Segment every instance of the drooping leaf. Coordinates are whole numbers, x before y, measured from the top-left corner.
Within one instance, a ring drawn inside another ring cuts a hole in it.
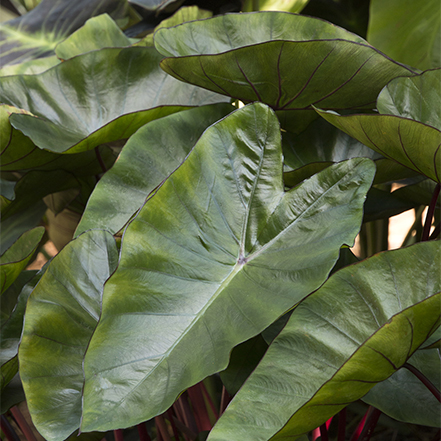
[[[441,66],[441,52],[440,48],[441,34],[441,7],[438,0],[372,0],[370,4],[369,24],[367,37],[369,42],[389,56],[398,61],[423,70]]]
[[[38,245],[42,238],[45,231],[43,227],[37,227],[21,235],[19,239],[6,251],[0,256],[0,283],[1,293],[3,293],[14,281],[25,267],[33,255]]]
[[[206,130],[186,160],[165,182],[147,202],[125,231],[118,269],[106,284],[101,318],[85,357],[85,382],[82,430],[105,430],[133,425],[165,411],[182,391],[211,374],[226,368],[232,347],[259,333],[306,295],[322,283],[337,259],[342,243],[352,243],[359,229],[364,198],[374,174],[374,165],[369,159],[359,158],[332,166],[292,191],[285,193],[282,180],[282,156],[279,124],[273,112],[264,105],[257,103],[238,110]]]
[[[396,116],[372,114],[362,114],[341,116],[332,112],[317,110],[320,115],[329,122],[371,148],[386,157],[394,160],[403,165],[440,183],[441,176],[438,164],[441,159],[441,131],[435,128],[413,120]]]
[[[13,113],[10,117],[11,124],[31,139],[38,147],[57,152],[77,153],[91,149],[101,144],[127,138],[143,125],[150,121],[187,108],[226,100],[225,98],[195,87],[189,87],[165,74],[158,66],[161,56],[154,48],[130,47],[128,48],[113,48],[94,51],[72,58],[38,75],[21,77],[17,76],[0,78],[0,93],[5,103],[27,111],[32,114]]]
[[[127,10],[127,3],[123,0],[79,0],[73,2],[69,0],[43,0],[39,5],[23,16],[14,19],[0,25],[1,66],[21,63],[28,60],[53,55],[56,44],[80,27],[92,16],[108,13],[115,19],[125,17]]]
[[[11,126],[9,118],[12,113],[25,112],[21,109],[13,108],[6,105],[0,105],[0,170],[5,171],[22,171],[34,169],[38,169],[48,171],[62,169],[70,172],[78,176],[87,176],[99,174],[103,172],[102,166],[109,168],[113,163],[115,158],[111,150],[105,145],[99,146],[93,151],[89,151],[71,155],[69,157],[40,149],[26,136]]]
[[[109,233],[97,229],[80,236],[70,243],[54,258],[29,298],[27,305],[22,339],[19,349],[20,374],[32,419],[39,432],[48,440],[63,440],[79,427],[81,412],[81,391],[83,383],[82,361],[88,343],[100,315],[102,293],[104,282],[115,269],[117,261],[117,251],[114,239]]]
[[[282,11],[294,13],[298,13],[305,7],[309,0],[258,0],[257,4],[258,10],[265,11]],[[245,12],[250,12],[254,10],[253,8],[255,3],[257,3],[252,0],[245,0],[243,6],[242,10]]]
[[[427,388],[416,376],[406,369],[400,369],[386,380],[376,385],[363,397],[363,401],[379,409],[386,414],[397,420],[410,423],[435,427],[439,427],[440,406],[434,403],[432,394]],[[441,367],[440,355],[438,349],[430,350],[418,350],[414,354],[407,362],[422,372],[432,383],[439,391],[441,388],[441,379],[440,375]]]
[[[100,180],[90,198],[80,223],[76,231],[76,235],[92,228],[100,228],[105,229],[113,234],[119,231],[142,205],[149,194],[171,173],[182,163],[204,130],[211,124],[225,116],[235,108],[228,104],[215,104],[185,111],[162,118],[143,127],[134,135],[129,140],[114,166]]]
[[[280,111],[286,111],[310,109],[312,104],[328,109],[357,108],[372,107],[381,88],[396,76],[411,75],[412,71],[386,57],[360,37],[325,21],[309,17],[280,12],[261,12],[224,15],[205,20],[187,23],[171,28],[158,30],[155,35],[155,47],[167,57],[160,64],[165,71],[179,79],[247,102],[259,100]]]
[[[430,70],[416,76],[399,78],[391,81],[380,93],[377,100],[377,108],[380,114],[390,114],[415,120],[437,129],[441,131],[441,68]]]
[[[55,51],[56,56],[63,60],[94,50],[105,48],[118,47],[125,47],[130,46],[132,42],[121,30],[108,14],[103,14],[89,19],[82,27],[56,46]]]
[[[208,439],[214,441],[237,439],[246,440],[292,440],[322,424],[348,404],[364,396],[374,385],[387,379],[398,370],[439,326],[440,279],[434,275],[441,264],[439,243],[426,241],[404,249],[378,254],[371,258],[343,269],[331,276],[322,287],[302,302],[294,311],[287,325],[271,345],[262,361],[233,400],[214,428]],[[436,399],[432,396],[431,405],[440,409]]]

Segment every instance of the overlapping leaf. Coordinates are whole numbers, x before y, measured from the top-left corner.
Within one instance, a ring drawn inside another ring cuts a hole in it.
[[[210,441],[236,440],[292,440],[317,427],[348,404],[362,397],[376,384],[385,380],[397,371],[438,327],[440,323],[439,307],[441,286],[439,278],[433,276],[441,264],[439,243],[425,242],[400,250],[382,253],[362,262],[345,268],[336,273],[316,292],[303,301],[294,311],[283,331],[273,342],[262,361],[236,396],[209,436]],[[433,395],[430,405],[440,407]]]
[[[78,153],[111,141],[127,138],[143,125],[152,120],[190,107],[227,100],[219,95],[194,87],[189,87],[170,77],[157,66],[162,57],[153,48],[131,47],[122,49],[116,48],[90,52],[68,60],[38,75],[21,77],[17,76],[0,78],[0,92],[3,102],[20,109],[24,109],[32,114],[14,113],[10,116],[11,124],[31,139],[38,147],[57,152]]]
[[[139,6],[149,11],[154,11],[157,13],[160,11],[177,9],[184,0],[129,0],[130,2]]]
[[[1,66],[21,63],[27,60],[53,55],[55,45],[84,24],[90,17],[104,13],[108,13],[115,19],[125,17],[127,10],[127,3],[123,0],[79,0],[73,2],[69,0],[43,0],[39,5],[25,15],[1,24],[0,28]]]
[[[325,21],[309,17],[280,12],[262,12],[246,14],[232,14],[184,24],[173,28],[158,30],[155,35],[155,45],[167,58],[160,63],[165,71],[179,79],[245,101],[261,101],[280,111],[310,109],[312,104],[325,108],[341,109],[345,108],[372,107],[381,88],[395,77],[414,74],[411,70],[386,57],[360,37]]]
[[[120,230],[143,204],[147,196],[171,173],[182,163],[204,130],[211,124],[223,117],[234,109],[230,104],[217,104],[210,106],[205,106],[171,115],[150,123],[133,135],[125,146],[114,166],[100,180],[90,198],[80,223],[76,231],[76,235],[92,228],[100,228],[105,229],[113,234]]]
[[[19,239],[0,257],[0,283],[1,293],[3,293],[14,281],[25,267],[33,255],[44,233],[44,227],[37,227],[21,235]]]
[[[441,66],[441,53],[440,49],[441,33],[441,7],[438,0],[415,0],[403,2],[399,0],[372,0],[370,6],[370,12],[368,32],[368,41],[393,59],[420,69],[429,69]]]
[[[374,174],[374,165],[369,159],[357,158],[328,168],[292,191],[285,193],[282,178],[282,156],[279,124],[273,112],[263,104],[254,104],[238,110],[206,130],[184,163],[174,172],[148,201],[128,227],[123,238],[121,259],[117,270],[105,285],[102,315],[85,357],[84,408],[82,430],[100,430],[130,426],[165,411],[183,390],[211,374],[225,368],[232,348],[260,332],[325,280],[337,257],[342,243],[352,243],[359,229],[364,198]]]
[[[89,151],[71,155],[69,157],[40,149],[26,136],[11,126],[9,118],[12,113],[25,112],[25,111],[5,105],[0,105],[0,170],[5,171],[18,171],[35,169],[48,171],[61,169],[71,172],[77,176],[97,175],[103,172],[102,165],[109,168],[113,163],[115,158],[111,150],[106,146],[99,146],[93,151]]]
[[[341,116],[331,112],[317,111],[321,116],[342,130],[383,155],[396,161],[430,178],[439,183],[441,178],[440,164],[441,154],[441,69],[435,69],[424,73],[414,78],[398,78],[391,82],[381,93],[378,98],[377,107],[381,114],[361,114]]]
[[[65,247],[53,260],[29,298],[26,310],[25,321],[22,339],[19,350],[20,373],[32,419],[38,430],[47,440],[63,440],[79,427],[81,414],[81,394],[83,383],[83,373],[82,364],[87,345],[100,315],[103,286],[104,282],[115,269],[118,257],[114,239],[108,232],[96,230],[80,236]]]

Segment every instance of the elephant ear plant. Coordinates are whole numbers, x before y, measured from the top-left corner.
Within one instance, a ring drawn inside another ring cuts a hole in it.
[[[29,440],[34,436],[17,405],[25,400],[34,426],[45,440],[99,440],[113,432],[115,439],[240,441],[381,439],[440,439],[440,257],[441,69],[435,50],[407,58],[388,32],[386,43],[376,0],[353,25],[362,36],[340,27],[321,17],[278,11],[316,11],[319,1],[231,2],[231,14],[216,6],[209,11],[181,2],[102,0],[95,2],[43,1],[31,11],[0,26],[0,41],[6,51],[0,73],[1,237],[1,430],[8,441],[16,438],[13,420]],[[417,216],[400,249],[388,250],[388,218],[412,208]],[[46,253],[49,238],[60,251],[53,257]],[[30,266],[36,255],[46,255],[47,264]],[[436,14],[438,4],[421,1]],[[355,254],[349,249],[360,236]],[[396,0],[383,0],[393,9]],[[416,431],[427,438],[411,438]],[[428,28],[426,38],[436,38]]]

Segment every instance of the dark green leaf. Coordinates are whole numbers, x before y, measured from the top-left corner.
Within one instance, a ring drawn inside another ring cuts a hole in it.
[[[238,110],[206,130],[186,160],[165,182],[147,202],[125,231],[118,269],[106,284],[101,318],[86,354],[82,430],[105,430],[133,425],[164,412],[182,391],[209,375],[227,367],[230,350],[236,345],[256,335],[323,282],[336,261],[342,243],[351,244],[359,230],[364,199],[374,174],[374,165],[369,159],[359,158],[335,165],[307,181],[292,191],[285,193],[282,180],[282,156],[279,124],[273,112],[267,106],[257,103]]]
[[[195,87],[189,87],[165,74],[158,66],[161,56],[154,48],[131,47],[123,49],[113,48],[90,52],[70,59],[38,75],[21,77],[17,76],[0,78],[0,92],[5,103],[32,113],[31,114],[13,113],[10,117],[11,124],[30,138],[39,147],[59,153],[63,152],[76,153],[91,149],[101,144],[127,138],[143,125],[150,121],[187,108],[226,100],[224,98]]]
[[[45,231],[43,227],[37,227],[21,235],[19,239],[0,257],[0,281],[1,293],[3,293],[14,281],[25,267],[33,255],[38,245],[42,238]]]
[[[262,361],[236,396],[211,433],[209,441],[219,441],[235,439],[248,440],[293,440],[322,424],[348,404],[362,397],[374,386],[390,377],[399,369],[439,326],[440,279],[435,276],[441,263],[439,243],[425,242],[404,249],[378,254],[371,258],[343,269],[331,276],[322,287],[302,302],[294,311],[288,323],[269,348]],[[439,416],[440,406],[436,398],[431,396],[431,405],[437,407]]]
[[[217,104],[210,106],[205,106],[171,115],[152,122],[138,130],[129,140],[114,166],[102,178],[97,185],[89,201],[80,223],[76,231],[76,235],[92,228],[100,228],[108,230],[113,234],[120,230],[143,204],[147,196],[171,173],[182,163],[204,130],[211,124],[223,117],[234,109],[230,104]]]
[[[160,11],[167,11],[177,9],[182,2],[183,4],[183,0],[128,0],[132,3],[137,5],[149,11],[154,11],[157,13]]]
[[[90,338],[100,315],[103,286],[104,282],[115,269],[118,257],[114,239],[110,234],[103,231],[95,230],[80,236],[64,248],[52,261],[39,283],[30,296],[27,304],[23,334],[19,349],[20,374],[32,419],[39,432],[48,440],[63,440],[79,427],[81,414],[81,394],[83,383],[82,361]]]

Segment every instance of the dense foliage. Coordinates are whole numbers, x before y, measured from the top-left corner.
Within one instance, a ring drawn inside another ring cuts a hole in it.
[[[328,439],[329,434],[343,441],[345,415],[365,403],[371,406],[351,439],[369,440],[381,412],[401,437],[401,423],[437,428],[440,422],[440,233],[441,124],[440,4],[436,1],[368,0],[233,1],[185,6],[182,1],[128,0],[13,0],[20,16],[0,25],[1,235],[1,429],[10,437],[9,419],[18,417],[15,405],[26,400],[36,430],[47,440],[60,441],[80,432],[83,439],[100,439],[108,431],[138,426],[140,439],[174,440],[245,441]],[[388,251],[388,218],[413,208],[417,218],[400,249]],[[38,271],[26,269],[50,239],[60,251]],[[359,234],[358,258],[350,249]],[[339,413],[338,433],[332,418]]]

